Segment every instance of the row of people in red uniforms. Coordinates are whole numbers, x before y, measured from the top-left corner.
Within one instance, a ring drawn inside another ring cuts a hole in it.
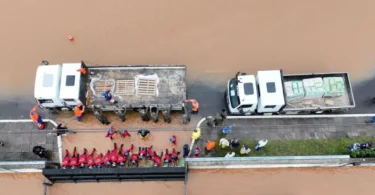
[[[71,156],[67,149],[63,159],[62,166],[63,169],[71,168],[73,169],[78,167],[83,168],[87,167],[90,168],[115,167],[119,166],[124,167],[128,162],[128,167],[138,167],[140,160],[152,160],[154,167],[159,167],[163,165],[161,164],[167,165],[178,166],[179,156],[180,152],[178,152],[173,148],[171,152],[167,149],[159,155],[154,151],[152,146],[148,147],[138,147],[138,153],[133,152],[134,146],[133,144],[128,148],[124,150],[124,145],[122,144],[119,149],[116,143],[114,143],[114,148],[112,151],[108,150],[105,154],[101,153],[94,157],[96,150],[94,147],[89,155],[86,148],[84,149],[82,154],[78,154],[75,147]]]

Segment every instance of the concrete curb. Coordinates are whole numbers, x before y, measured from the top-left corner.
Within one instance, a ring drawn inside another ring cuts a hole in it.
[[[21,165],[35,165],[36,162],[38,166],[39,164],[40,166],[40,162],[45,162],[43,161],[30,161],[22,162],[15,161],[7,162],[3,161],[5,162],[0,162],[0,166],[1,165],[11,166],[16,164]],[[23,173],[32,172],[41,172],[41,170],[37,169],[1,169],[0,167],[0,173],[8,173],[19,172]],[[19,123],[32,122],[32,120],[28,119],[12,119],[10,120],[0,120],[0,123]],[[59,158],[60,164],[62,161],[62,143],[61,136],[57,136],[57,142],[58,148]],[[46,122],[50,123],[56,127],[58,125],[57,124],[54,120],[48,119],[43,119],[44,122]]]

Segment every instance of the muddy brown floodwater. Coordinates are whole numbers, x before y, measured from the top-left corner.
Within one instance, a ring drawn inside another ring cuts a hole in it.
[[[248,195],[250,194],[259,195],[325,195],[329,194],[334,195],[368,194],[373,192],[373,176],[375,173],[375,167],[340,167],[338,168],[303,168],[261,169],[218,170],[192,171],[189,172],[188,187],[188,195],[214,194],[217,195]]]
[[[354,79],[360,79],[370,76],[374,61],[375,45],[375,29],[373,25],[375,21],[375,1],[369,0],[356,1],[352,0],[341,1],[337,0],[286,0],[282,1],[272,0],[263,1],[257,0],[240,0],[236,1],[216,0],[206,0],[177,1],[167,0],[151,1],[115,0],[107,1],[93,0],[89,2],[72,0],[56,1],[38,0],[0,1],[0,15],[2,27],[0,34],[2,41],[0,48],[1,68],[4,73],[0,79],[3,95],[15,94],[32,95],[36,67],[43,60],[48,60],[52,63],[73,62],[84,60],[89,64],[167,64],[176,63],[188,65],[188,76],[191,83],[198,77],[204,77],[204,73],[223,73],[223,75],[232,75],[238,70],[253,72],[262,69],[277,69],[282,68],[288,73],[331,71],[349,71]],[[75,37],[75,43],[68,42],[68,33]]]

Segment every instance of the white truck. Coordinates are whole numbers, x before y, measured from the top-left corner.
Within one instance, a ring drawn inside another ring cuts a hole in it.
[[[348,73],[328,73],[306,74],[300,74],[284,75],[282,70],[269,70],[267,71],[258,71],[256,76],[238,72],[234,78],[228,81],[227,88],[225,94],[225,101],[229,114],[234,115],[259,115],[282,114],[305,114],[336,113],[344,112],[355,107],[355,103],[350,80]]]
[[[185,111],[184,102],[186,99],[186,65],[132,65],[110,66],[86,66],[83,61],[79,63],[66,63],[54,65],[48,65],[48,62],[38,67],[35,81],[34,96],[38,104],[45,109],[70,111],[77,105],[81,104],[85,105],[88,109],[98,109],[101,111],[110,111],[125,114],[128,109],[140,111],[141,115],[150,113],[152,118],[157,121],[160,110],[165,118],[172,111]],[[115,104],[109,102],[104,99],[101,94],[109,89],[117,103]],[[86,69],[86,75],[78,70],[82,68]]]

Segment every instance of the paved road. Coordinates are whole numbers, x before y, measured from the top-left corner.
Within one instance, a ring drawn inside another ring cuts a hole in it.
[[[227,74],[219,73],[211,73],[205,77],[199,76],[188,84],[188,97],[197,99],[200,103],[200,115],[205,116],[214,114],[220,111],[220,109],[224,107],[224,94],[226,83],[228,78]],[[20,118],[28,118],[29,111],[35,104],[32,93],[28,97],[11,97],[0,99],[0,118],[6,119],[13,118],[11,119]],[[354,84],[354,91],[356,103],[356,108],[350,111],[349,113],[375,113],[375,106],[370,101],[375,94],[373,90],[375,87],[375,78],[371,80]],[[54,118],[47,113],[42,113],[45,117]]]

